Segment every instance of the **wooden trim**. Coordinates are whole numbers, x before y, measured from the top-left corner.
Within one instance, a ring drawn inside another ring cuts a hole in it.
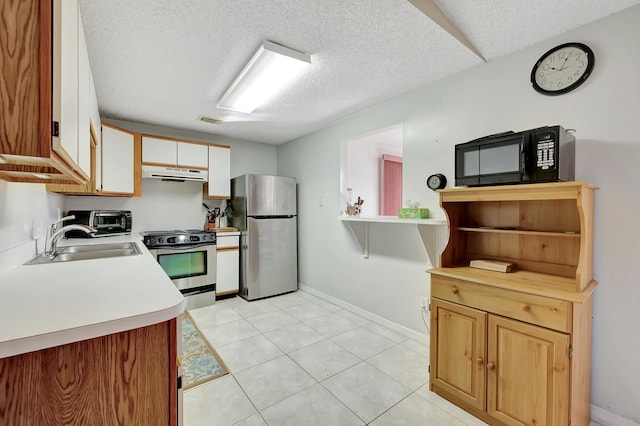
[[[53,60],[52,56],[53,48],[53,16],[52,1],[40,1],[39,22],[40,31],[39,50],[39,102],[40,106],[39,113],[39,142],[41,155],[46,156],[52,151],[52,122],[53,96],[52,91],[53,81]]]
[[[454,188],[438,190],[441,196],[441,200],[445,202],[484,201],[511,201],[542,200],[577,199],[582,188],[598,189],[596,187],[587,182],[552,182],[554,183],[532,184],[524,184],[516,186],[517,191],[509,190],[505,190],[504,186],[471,187],[465,188]]]
[[[141,133],[141,137],[148,137],[165,140],[171,141],[182,142],[200,145],[212,146],[216,146],[222,148],[226,148],[230,149],[230,146],[213,143],[211,143],[186,139],[175,137],[171,137],[151,134],[145,133]]]
[[[217,247],[216,252],[224,252],[239,251],[239,246],[231,246],[229,247],[218,248]]]
[[[174,318],[168,322],[168,339],[169,345],[168,350],[169,366],[168,364],[169,384],[169,393],[168,397],[169,401],[168,413],[170,426],[177,426],[178,422],[178,403],[177,394],[178,390],[177,386],[178,366],[178,345],[183,343],[178,341],[177,320]]]
[[[154,166],[162,167],[181,168],[186,169],[199,170],[208,171],[208,167],[191,166],[187,165],[175,164],[163,163],[145,162],[140,163],[143,165]]]
[[[140,133],[133,133],[134,137],[134,189],[133,196],[142,196],[142,137]]]
[[[207,192],[206,188],[203,189],[204,193],[204,198],[207,199],[223,200],[227,200],[231,199],[230,196],[226,195],[208,195],[206,194]]]
[[[231,290],[227,291],[221,292],[216,292],[216,295],[219,296],[223,296],[231,294],[237,294],[238,292],[238,290]]]
[[[90,117],[90,127],[91,141],[93,145],[94,146],[100,145],[99,144],[99,139],[98,134],[95,129],[93,121],[92,121]]]
[[[569,411],[570,418],[573,425],[589,424],[590,414],[590,393],[592,333],[592,297],[591,295],[582,303],[577,303],[573,304],[573,321],[574,325],[572,337],[573,358],[571,362],[571,370],[570,374],[571,380],[570,398],[571,404]]]

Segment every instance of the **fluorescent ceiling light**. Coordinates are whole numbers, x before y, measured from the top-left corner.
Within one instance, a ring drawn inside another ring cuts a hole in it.
[[[266,40],[254,55],[249,62],[227,90],[218,103],[217,108],[240,112],[251,113],[260,105],[264,103],[285,86],[311,63],[311,56],[306,54]]]

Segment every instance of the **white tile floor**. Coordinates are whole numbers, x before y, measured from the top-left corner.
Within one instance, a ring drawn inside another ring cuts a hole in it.
[[[229,368],[230,374],[184,392],[184,426],[264,425],[321,426],[364,425],[486,425],[479,420],[428,390],[428,342],[412,339],[302,291],[264,300],[247,302],[239,297],[218,301],[212,306],[190,311],[194,320]]]

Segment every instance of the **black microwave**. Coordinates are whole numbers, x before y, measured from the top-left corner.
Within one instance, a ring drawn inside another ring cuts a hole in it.
[[[473,186],[564,181],[573,181],[575,177],[575,137],[561,126],[556,125],[516,132],[511,131],[481,138],[455,146],[455,186]]]

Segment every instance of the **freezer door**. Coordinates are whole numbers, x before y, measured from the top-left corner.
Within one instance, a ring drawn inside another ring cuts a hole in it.
[[[246,216],[285,216],[296,215],[296,183],[294,178],[265,175],[245,175],[246,195]]]
[[[258,219],[249,217],[247,221],[247,232],[241,233],[241,246],[240,259],[241,263],[240,280],[240,295],[249,300],[257,299],[297,290],[298,286],[297,277],[297,224],[296,217],[283,218]]]

